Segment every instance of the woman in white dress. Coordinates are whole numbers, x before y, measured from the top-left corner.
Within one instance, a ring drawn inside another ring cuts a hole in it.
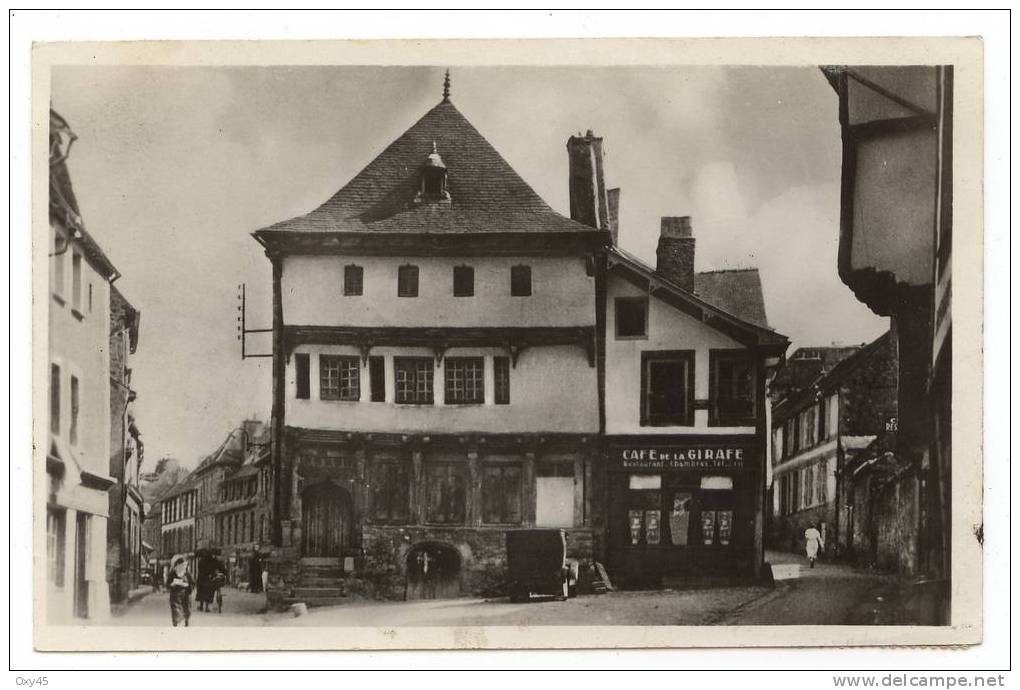
[[[806,550],[806,555],[812,569],[815,564],[819,550],[824,549],[824,540],[821,533],[813,523],[804,533]]]

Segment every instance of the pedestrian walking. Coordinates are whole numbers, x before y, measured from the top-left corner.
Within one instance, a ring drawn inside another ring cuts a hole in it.
[[[190,597],[195,584],[191,574],[188,570],[187,563],[184,557],[178,556],[173,561],[173,567],[168,576],[167,583],[172,623],[176,628],[182,621],[185,627],[189,626],[190,616]]]
[[[808,560],[811,568],[814,568],[815,562],[818,556],[819,551],[824,550],[824,539],[816,524],[811,524],[804,533],[806,554]]]
[[[220,559],[208,548],[201,552],[197,567],[197,581],[196,600],[200,611],[211,611],[213,602],[217,603],[218,611],[222,613],[222,596],[221,589],[226,580],[226,568]]]

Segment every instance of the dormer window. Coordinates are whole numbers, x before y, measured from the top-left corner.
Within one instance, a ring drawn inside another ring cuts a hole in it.
[[[427,157],[422,168],[420,189],[415,199],[415,203],[430,202],[441,202],[450,200],[450,196],[447,190],[447,169],[437,149],[436,143],[433,141],[433,150]]]

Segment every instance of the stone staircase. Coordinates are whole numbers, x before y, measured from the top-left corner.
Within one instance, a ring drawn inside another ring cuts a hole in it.
[[[300,559],[300,574],[297,584],[292,588],[290,596],[285,599],[285,604],[303,603],[310,607],[321,606],[330,606],[345,603],[347,598],[343,572],[339,558],[317,558],[308,557]]]

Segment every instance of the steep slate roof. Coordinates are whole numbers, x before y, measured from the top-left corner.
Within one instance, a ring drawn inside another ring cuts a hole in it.
[[[428,112],[326,202],[308,214],[272,225],[255,233],[287,231],[301,233],[418,233],[441,234],[494,233],[593,233],[595,229],[565,217],[552,210],[448,100],[444,100]],[[419,190],[422,167],[434,144],[447,168],[447,189],[451,198],[449,202],[424,202],[416,205],[413,200]]]
[[[778,373],[771,387],[776,391],[783,391],[786,397],[794,395],[801,390],[812,385],[815,381],[829,372],[839,362],[860,350],[862,346],[828,346],[824,347],[802,347],[795,350]]]
[[[762,287],[758,270],[754,268],[712,271],[696,273],[694,279],[695,294],[705,301],[749,323],[765,328],[769,327],[766,315]]]

